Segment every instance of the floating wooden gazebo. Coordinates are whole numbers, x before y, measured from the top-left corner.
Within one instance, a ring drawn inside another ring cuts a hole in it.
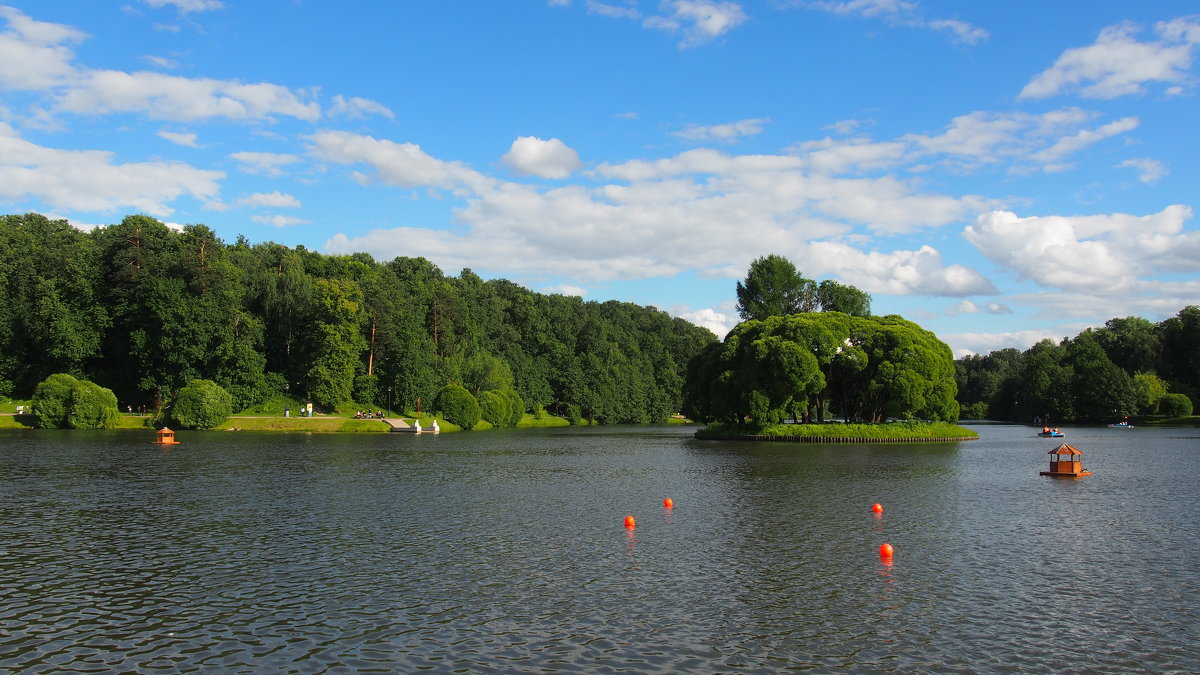
[[[157,431],[157,436],[154,442],[155,444],[166,445],[171,445],[180,443],[174,437],[175,432],[166,427],[164,427]]]
[[[1044,476],[1067,477],[1075,478],[1092,475],[1091,471],[1082,470],[1080,457],[1083,453],[1071,445],[1065,443],[1047,452],[1054,457],[1050,460],[1049,471],[1039,472]]]

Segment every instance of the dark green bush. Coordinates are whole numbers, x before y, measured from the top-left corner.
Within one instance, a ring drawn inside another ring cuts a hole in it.
[[[458,426],[468,430],[474,427],[481,418],[481,411],[479,403],[473,394],[460,385],[451,383],[442,388],[435,397],[435,407],[445,419]]]
[[[979,401],[962,407],[960,416],[964,419],[978,420],[987,418],[988,410],[988,406],[986,402]]]
[[[508,401],[500,392],[492,391],[485,391],[480,393],[477,399],[480,409],[481,417],[498,427],[507,426],[511,413]]]
[[[211,380],[196,379],[191,381],[177,392],[169,408],[167,417],[170,424],[182,429],[210,429],[224,422],[232,413],[232,397],[226,390]]]
[[[1193,411],[1193,404],[1190,398],[1184,394],[1178,393],[1171,393],[1165,395],[1159,402],[1159,412],[1169,417],[1179,417],[1192,415]]]

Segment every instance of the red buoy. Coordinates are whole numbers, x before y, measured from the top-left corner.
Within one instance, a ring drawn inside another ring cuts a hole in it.
[[[871,508],[874,513],[879,514],[883,512],[883,506],[879,503],[874,503]]]
[[[894,551],[893,547],[888,543],[883,543],[879,549],[879,553],[881,558],[892,558]]]
[[[663,499],[663,506],[668,509],[673,509],[673,501],[670,497]]]
[[[627,515],[624,520],[624,525],[627,529],[631,529],[635,528],[636,524],[636,519],[631,515]]]

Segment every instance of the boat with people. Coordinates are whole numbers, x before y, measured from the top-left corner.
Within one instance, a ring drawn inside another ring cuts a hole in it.
[[[1109,428],[1125,428],[1129,429],[1134,428],[1134,425],[1129,423],[1128,421],[1123,421],[1119,422],[1111,423],[1106,426]]]
[[[1037,434],[1040,437],[1063,437],[1065,434],[1062,433],[1058,427],[1052,428],[1048,426],[1043,426],[1042,430]]]

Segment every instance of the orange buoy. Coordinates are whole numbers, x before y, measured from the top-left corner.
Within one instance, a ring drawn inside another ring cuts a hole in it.
[[[629,529],[633,529],[636,525],[636,519],[631,515],[627,515],[624,520],[624,526]]]
[[[673,501],[672,499],[668,497],[663,500],[663,506],[668,509],[672,509],[673,507]]]
[[[893,546],[888,543],[883,543],[879,549],[879,553],[881,558],[892,558],[894,551]]]
[[[874,503],[871,508],[874,513],[879,514],[883,512],[883,506],[879,503]]]

